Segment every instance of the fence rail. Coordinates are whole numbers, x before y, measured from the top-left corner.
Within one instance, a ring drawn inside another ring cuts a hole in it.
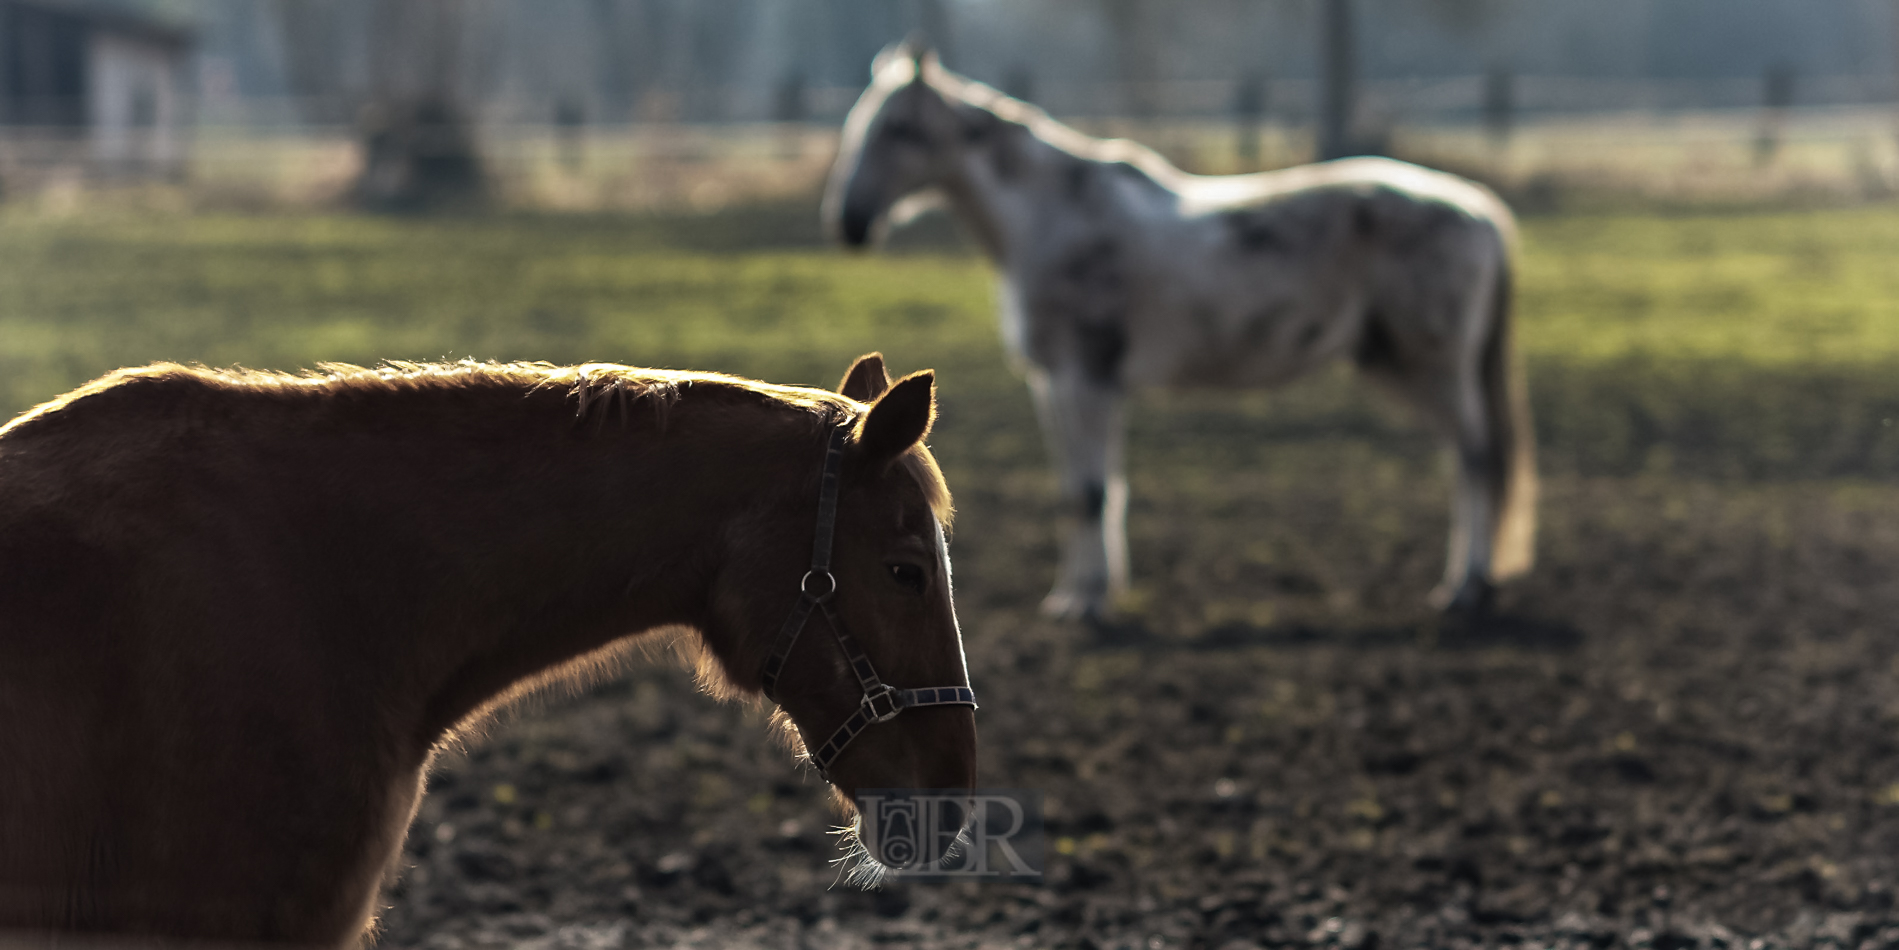
[[[650,90],[625,106],[502,97],[482,102],[477,110],[483,125],[550,124],[565,109],[580,124],[614,126],[647,123],[709,124],[796,121],[839,122],[862,90],[855,87],[798,86],[795,94],[752,86],[708,86]],[[1318,97],[1317,82],[1307,79],[1268,79],[1217,81],[1034,83],[1030,99],[1060,118],[1113,118],[1134,114],[1155,119],[1227,117],[1242,109],[1287,122],[1310,122]],[[1523,117],[1641,111],[1674,112],[1761,107],[1768,98],[1769,76],[1667,79],[1563,76],[1525,74],[1508,77],[1509,108]],[[1484,113],[1494,76],[1465,76],[1372,80],[1360,84],[1361,107],[1372,116],[1393,123],[1431,123],[1472,117]],[[330,126],[358,111],[351,101],[329,98],[203,96],[197,102],[198,123],[261,129]],[[1892,75],[1786,76],[1792,108],[1893,105],[1899,83]]]
[[[1892,104],[1800,105],[1777,111],[1743,103],[1724,108],[1665,108],[1653,104],[1742,96],[1741,83],[1625,84],[1617,110],[1521,109],[1501,136],[1471,101],[1484,93],[1478,79],[1372,87],[1364,110],[1383,126],[1381,141],[1389,153],[1470,174],[1522,196],[1557,187],[1644,197],[1750,199],[1784,193],[1841,198],[1885,197],[1899,188],[1899,147]],[[557,124],[524,108],[494,108],[480,113],[477,138],[489,178],[506,203],[553,208],[709,208],[736,202],[813,195],[836,149],[837,119],[815,114],[800,122],[634,122]],[[250,114],[203,108],[186,136],[185,158],[177,166],[147,170],[215,200],[299,204],[342,200],[363,164],[356,129],[346,124],[308,126],[289,122],[295,102],[268,99]],[[1212,84],[1173,84],[1176,95],[1201,94],[1208,114],[1134,118],[1109,113],[1066,117],[1087,133],[1129,137],[1153,146],[1189,172],[1218,174],[1282,167],[1312,159],[1310,119],[1287,108],[1268,107],[1252,119],[1215,111]],[[97,164],[83,136],[68,128],[44,130],[0,126],[0,192],[12,198],[54,185],[125,179],[140,170]],[[1602,83],[1572,85],[1530,78],[1520,92],[1527,102],[1578,103],[1610,99]],[[1839,98],[1873,91],[1867,81],[1813,87]],[[250,121],[260,115],[278,116],[282,121]]]

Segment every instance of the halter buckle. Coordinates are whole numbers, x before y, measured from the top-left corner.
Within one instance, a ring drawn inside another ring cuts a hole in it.
[[[872,724],[886,722],[896,717],[904,709],[899,690],[885,683],[879,692],[866,694],[861,703],[866,716]]]
[[[821,602],[827,600],[835,594],[838,585],[835,576],[827,570],[810,570],[805,573],[801,579],[799,587],[802,594],[815,602]],[[810,588],[813,578],[821,578],[825,586],[821,593],[815,592]]]

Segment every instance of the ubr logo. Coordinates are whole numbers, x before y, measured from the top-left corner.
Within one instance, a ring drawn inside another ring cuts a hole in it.
[[[869,855],[887,868],[887,875],[912,880],[992,880],[1016,882],[1039,881],[1042,876],[1044,851],[1040,793],[1018,789],[871,789],[858,792],[857,801],[861,818],[860,837]]]

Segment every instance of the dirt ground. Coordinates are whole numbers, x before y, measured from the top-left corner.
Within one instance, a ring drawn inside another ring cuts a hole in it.
[[[1056,522],[1052,486],[1018,393],[946,403],[937,442],[961,509],[953,546],[972,677],[981,696],[982,783],[1036,789],[1045,795],[1052,853],[1043,885],[903,884],[867,894],[836,883],[824,788],[767,735],[765,709],[715,705],[663,657],[581,697],[555,697],[515,712],[436,770],[383,917],[385,947],[972,947],[1533,946],[1739,947],[1899,945],[1899,657],[1892,642],[1899,605],[1899,488],[1872,470],[1809,478],[1700,475],[1696,458],[1723,452],[1680,436],[1672,465],[1591,469],[1548,447],[1539,568],[1503,593],[1498,619],[1469,629],[1441,626],[1421,605],[1440,567],[1447,483],[1432,444],[1392,414],[1329,395],[1336,381],[1316,383],[1321,409],[1234,407],[1217,400],[1145,400],[1135,419],[1132,526],[1136,588],[1125,623],[1097,632],[1040,620],[1033,609],[1052,573]]]
[[[1263,397],[1142,397],[1131,437],[1134,590],[1124,623],[1101,633],[1040,621],[1034,607],[1053,576],[1057,505],[1023,387],[1003,369],[985,269],[949,236],[933,252],[849,258],[825,246],[809,203],[690,217],[503,216],[442,220],[256,215],[0,214],[0,400],[15,412],[117,366],[167,359],[290,369],[323,361],[462,356],[696,366],[790,382],[832,380],[865,348],[883,347],[897,371],[937,367],[944,411],[933,439],[961,508],[952,549],[982,732],[981,781],[1042,792],[1056,841],[1042,886],[909,885],[869,894],[836,885],[825,792],[768,734],[764,709],[716,705],[661,655],[600,688],[519,708],[438,766],[382,917],[384,947],[946,947],[1241,948],[1254,945],[1773,947],[1899,945],[1899,755],[1899,630],[1899,332],[1899,215],[1890,204],[1832,211],[1527,215],[1519,313],[1545,473],[1540,565],[1501,596],[1501,621],[1468,631],[1439,627],[1421,603],[1441,568],[1448,485],[1432,441],[1336,373]]]

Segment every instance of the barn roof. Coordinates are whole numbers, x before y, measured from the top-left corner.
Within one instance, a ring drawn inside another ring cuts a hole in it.
[[[120,3],[111,3],[104,0],[0,0],[0,7],[11,6],[61,13],[80,19],[93,28],[134,37],[156,44],[181,49],[192,46],[196,33],[189,27],[174,20],[153,16]]]

